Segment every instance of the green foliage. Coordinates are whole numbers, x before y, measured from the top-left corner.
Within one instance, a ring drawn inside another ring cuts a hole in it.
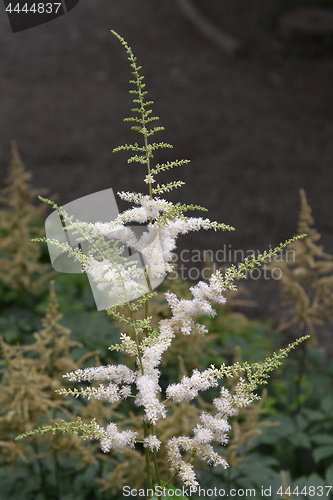
[[[204,486],[207,480],[207,487],[213,483],[222,487],[251,488],[271,487],[276,492],[281,485],[281,469],[285,471],[287,479],[285,491],[289,485],[292,491],[298,486],[328,485],[332,484],[333,456],[332,436],[333,432],[333,424],[332,415],[333,365],[321,349],[307,346],[305,359],[303,351],[297,351],[287,360],[283,370],[275,370],[267,387],[267,395],[263,403],[264,412],[259,419],[260,432],[249,442],[237,448],[239,460],[229,470],[225,479],[213,475],[205,470],[202,476]],[[221,348],[215,349],[228,359],[235,346],[242,345],[247,359],[260,358],[268,350],[282,341],[280,332],[266,324],[260,328],[258,324],[230,312],[215,320],[215,329],[220,335]],[[235,330],[235,319],[242,319],[236,324],[239,329]],[[276,495],[271,497],[277,499],[282,495]],[[226,358],[218,357],[219,362]],[[251,338],[255,340],[251,346]],[[300,383],[300,372],[302,376]]]
[[[181,181],[174,181],[167,184],[158,184],[155,189],[151,186],[156,182],[154,176],[164,171],[187,164],[191,160],[180,160],[168,161],[161,164],[157,163],[153,169],[151,166],[151,159],[154,157],[153,152],[159,149],[174,148],[170,144],[162,142],[149,144],[149,138],[159,131],[165,130],[162,126],[149,128],[149,124],[153,121],[160,120],[155,116],[151,116],[152,110],[150,107],[154,101],[146,101],[146,97],[148,93],[143,82],[144,77],[139,74],[141,67],[136,64],[137,59],[133,54],[132,50],[124,39],[118,34],[115,31],[111,30],[125,48],[130,62],[134,79],[129,82],[137,87],[129,91],[134,97],[133,102],[135,106],[131,111],[137,115],[123,119],[126,121],[138,123],[138,125],[133,125],[131,129],[138,132],[143,135],[144,143],[141,147],[138,143],[121,145],[114,149],[113,152],[124,151],[131,151],[144,154],[131,156],[128,160],[129,163],[135,162],[146,166],[147,170],[147,174],[144,181],[149,187],[149,196],[151,200],[154,194],[161,194],[181,186],[185,183]],[[185,221],[188,220],[183,213],[189,210],[193,210],[208,211],[204,208],[196,205],[176,204],[168,203],[168,209],[161,215],[157,219],[155,223],[157,227],[165,224],[167,220],[174,220],[177,216]],[[206,220],[203,228],[210,229],[234,230],[234,228],[222,223],[213,222]]]
[[[160,486],[156,484],[154,486],[155,490],[157,493],[161,491],[162,488],[162,494],[159,498],[167,500],[172,500],[175,498],[182,500],[187,500],[188,496],[182,493],[182,490],[178,488],[171,486],[172,485],[165,486],[166,483],[162,481],[162,485]],[[155,494],[155,495],[151,497],[151,500],[158,500],[158,495]],[[192,494],[192,497],[191,495],[192,500],[196,500],[195,499]]]
[[[234,392],[240,399],[249,397],[253,400],[261,398],[252,392],[260,386],[266,384],[269,377],[269,373],[283,364],[282,359],[286,358],[289,352],[302,342],[308,338],[308,336],[300,338],[285,348],[281,349],[270,358],[266,358],[262,363],[251,363],[245,362],[241,363],[237,362],[230,366],[223,364],[218,369],[213,365],[205,371],[210,379],[217,379],[238,377],[238,382]],[[60,425],[56,422],[54,426],[51,425],[40,427],[19,436],[15,439],[21,439],[28,436],[50,432],[54,435],[56,431],[60,431],[64,434],[69,433],[77,436],[81,430],[83,439],[98,439],[101,434],[99,427],[94,418],[90,424],[84,424],[79,417],[76,423],[71,422],[69,423],[62,420]],[[61,394],[71,395],[76,398],[81,394],[87,396],[91,395],[95,389],[84,389],[80,392],[75,389],[62,389],[55,391]],[[241,377],[241,374],[245,374],[246,378]]]
[[[299,408],[298,391],[298,378],[300,367],[300,356],[296,357],[294,364],[288,363],[285,369],[285,375],[272,380],[270,391],[274,405],[270,411],[275,421],[280,421],[280,425],[271,430],[268,435],[265,431],[259,440],[262,449],[276,457],[283,469],[288,470],[293,479],[310,474],[315,470],[324,479],[326,472],[333,464],[333,443],[331,437],[333,433],[333,422],[332,418],[333,406],[333,371],[332,364],[318,348],[308,347],[307,353],[305,374],[302,380],[301,404]]]
[[[149,193],[151,200],[153,194],[163,192],[180,186],[184,183],[180,181],[166,185],[159,185],[153,190],[152,185],[155,181],[153,175],[162,171],[190,162],[187,160],[175,161],[160,165],[156,165],[152,171],[150,167],[150,161],[153,157],[153,151],[163,148],[172,148],[173,146],[164,142],[148,144],[148,138],[154,135],[157,132],[165,129],[161,126],[148,128],[150,123],[160,119],[155,116],[151,116],[152,110],[150,107],[154,101],[145,101],[148,92],[144,90],[145,86],[143,82],[144,77],[139,74],[141,67],[136,64],[136,58],[125,40],[114,31],[110,30],[119,40],[125,48],[130,62],[134,79],[129,82],[137,87],[128,92],[134,95],[133,102],[136,106],[130,110],[138,115],[125,118],[123,121],[134,122],[139,125],[133,125],[131,129],[138,132],[143,135],[144,141],[144,146],[140,146],[136,143],[132,145],[121,145],[112,151],[132,151],[144,154],[131,156],[128,160],[129,163],[134,162],[147,165],[148,173],[144,181],[149,185]]]
[[[201,487],[222,486],[250,487],[252,485],[281,486],[280,468],[286,469],[287,484],[296,486],[301,483],[297,480],[302,478],[302,483],[310,485],[312,480],[331,484],[332,468],[327,461],[312,462],[313,468],[310,474],[291,475],[282,454],[274,450],[281,449],[281,442],[289,449],[294,450],[294,445],[288,427],[284,436],[284,416],[295,411],[295,390],[290,389],[291,382],[295,383],[300,359],[294,357],[284,370],[278,370],[267,387],[269,391],[263,405],[269,413],[264,420],[281,422],[280,426],[263,428],[263,433],[237,449],[237,457],[242,459],[231,468],[229,477],[222,475],[220,468],[203,469],[200,476]],[[207,321],[211,321],[210,331],[218,337],[211,340],[213,344],[200,336],[192,345],[193,349],[197,341],[205,340],[206,344],[205,349],[210,347],[213,352],[221,349],[215,361],[211,352],[209,359],[203,364],[229,362],[237,344],[242,346],[242,353],[245,359],[257,361],[266,356],[281,339],[279,334],[274,332],[269,324],[260,324],[230,310],[223,314],[220,306],[217,317]],[[67,483],[63,475],[63,489],[84,500],[116,498],[115,491],[110,498],[108,492],[100,493],[91,486],[96,478],[104,477],[100,484],[110,486],[110,466],[115,467],[117,463],[107,465],[103,462],[103,477],[98,465],[89,465],[79,471],[75,470],[76,465],[70,466],[72,459],[66,462],[67,478],[77,478]],[[308,408],[313,419],[316,414],[310,412],[320,409],[321,401],[332,389],[333,374],[331,365],[322,352],[317,349],[311,349],[312,356],[306,368],[307,378],[311,378],[307,387],[307,399],[303,401],[303,408]],[[13,472],[8,473],[8,469],[2,466],[0,472],[5,500],[14,500],[23,489],[25,493],[24,498],[28,500],[38,498],[38,489],[40,484],[38,466],[34,468],[33,463],[29,460],[22,471],[16,468]],[[73,325],[85,306],[81,295],[73,296],[70,302],[65,300],[67,288],[65,282],[60,288],[60,294],[63,298],[63,307],[67,304],[67,314],[71,313],[70,309],[74,308]],[[187,426],[193,427],[196,418],[194,413],[191,421],[190,414],[179,404],[170,431],[183,420],[185,426],[182,430],[186,433]],[[92,313],[86,313],[79,330],[85,340],[90,339],[93,346],[95,341],[90,335],[91,327],[84,323]],[[140,470],[135,464],[139,456],[125,457],[129,468],[126,474],[136,474]],[[311,445],[315,451],[325,445],[314,441],[317,435],[323,434],[323,430],[315,427],[312,434]],[[184,297],[188,291],[187,285],[179,280],[170,283],[174,291],[183,290]],[[54,473],[54,465],[43,459],[46,477],[51,481]],[[167,316],[167,308],[154,296],[157,311],[162,318]],[[326,425],[324,436],[332,434],[331,428]],[[187,365],[191,372],[190,357],[191,348],[188,352]],[[270,435],[274,443],[265,443]],[[317,464],[321,467],[322,471],[318,477]],[[173,377],[167,364],[164,369]],[[107,324],[105,324],[105,334],[107,334]],[[190,420],[186,425],[186,415]],[[318,420],[319,427],[324,422]],[[301,453],[309,450],[301,448]],[[316,451],[315,456],[322,452]],[[135,450],[129,450],[133,455]],[[233,444],[232,437],[229,445]],[[187,339],[182,337],[183,343]],[[98,497],[103,494],[108,496]],[[263,417],[259,415],[261,422]]]
[[[333,378],[333,364],[322,349],[303,344],[301,350],[296,352],[287,360],[283,370],[278,369],[272,375],[263,404],[264,411],[255,427],[262,430],[244,445],[237,447],[236,461],[225,478],[213,474],[214,470],[202,470],[201,483],[208,488],[213,484],[222,488],[230,487],[247,488],[254,487],[260,490],[261,486],[277,491],[281,486],[281,469],[286,472],[285,492],[290,485],[291,492],[295,491],[293,498],[297,498],[297,485],[300,493],[301,487],[332,485],[333,449],[331,437],[333,433],[332,406]],[[225,362],[230,363],[234,352],[240,347],[243,356],[250,361],[260,359],[283,342],[281,328],[276,328],[277,321],[259,322],[248,319],[244,313],[235,312],[231,309],[223,311],[223,307],[217,306],[218,314],[213,318],[206,318],[202,321],[217,340],[214,356],[210,357],[209,361],[218,364]],[[288,276],[292,286],[282,286],[283,297],[297,312],[297,296],[293,298],[290,292],[294,286],[295,281],[312,285],[305,288],[310,297],[322,297],[326,300],[316,304],[323,318],[327,318],[330,312],[330,306],[324,308],[323,304],[331,305],[332,293],[328,287],[325,295],[321,287],[329,285],[323,277],[327,275],[331,265],[331,256],[323,252],[322,247],[317,247],[318,233],[311,227],[313,223],[304,193],[301,193],[302,205],[298,233],[308,233],[308,237],[290,245],[289,250],[295,249],[295,260],[274,264],[302,270],[293,274],[290,270]],[[301,329],[305,323],[300,315],[295,314],[294,325]],[[276,494],[272,498],[290,498]],[[232,438],[227,449],[232,447]],[[233,429],[238,428],[233,421]]]
[[[105,463],[98,463],[85,466],[84,468],[78,469],[79,461],[73,457],[65,461],[59,460],[56,467],[52,461],[47,457],[42,460],[44,476],[48,482],[41,485],[40,475],[40,471],[37,464],[31,460],[22,464],[21,468],[13,470],[8,467],[0,467],[1,500],[16,500],[18,499],[31,500],[110,500],[114,498],[112,495],[101,492],[96,488],[96,478],[102,477],[111,468]]]
[[[70,340],[70,330],[58,322],[62,319],[54,289],[54,284],[52,280],[46,313],[42,321],[43,328],[33,335],[33,342],[26,345],[10,345],[0,338],[2,359],[0,361],[1,390],[0,395],[0,462],[1,498],[5,500],[16,499],[20,495],[27,500],[39,498],[45,500],[62,499],[67,495],[79,490],[77,497],[83,500],[101,499],[105,496],[98,493],[95,481],[103,473],[110,472],[110,467],[103,464],[104,455],[96,454],[96,447],[92,443],[86,444],[71,435],[50,437],[42,440],[37,436],[32,440],[22,444],[14,440],[15,436],[40,424],[46,424],[58,418],[72,420],[76,418],[82,422],[80,415],[86,420],[91,420],[91,410],[101,422],[109,420],[115,411],[95,403],[91,408],[80,404],[71,404],[55,393],[61,386],[61,376],[67,369],[74,370],[83,366],[86,360],[92,358],[96,352],[87,352],[79,341]],[[85,477],[91,477],[94,483],[84,486]]]

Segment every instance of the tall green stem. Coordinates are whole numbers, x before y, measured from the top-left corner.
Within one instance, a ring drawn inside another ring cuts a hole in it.
[[[143,96],[141,92],[141,89],[140,82],[137,78],[137,82],[139,91],[139,98],[141,102],[141,113],[142,127],[144,131],[146,130],[146,123],[144,113],[143,100]],[[148,173],[149,176],[150,174],[150,162],[148,146],[147,134],[146,132],[143,133],[144,137],[144,143],[146,155],[146,161]],[[151,182],[149,182],[149,195],[151,201],[152,199],[152,189]]]
[[[305,372],[306,361],[307,349],[307,342],[305,342],[301,345],[302,353],[300,363],[300,367],[299,374],[297,380],[297,407],[296,412],[298,412],[301,410],[302,402],[302,382]],[[306,325],[303,329],[303,335],[307,334],[306,333]]]
[[[49,491],[49,487],[48,489],[47,484],[46,475],[43,463],[38,457],[39,453],[38,446],[34,441],[32,444],[36,455],[36,459],[39,467],[41,483],[41,491],[43,495],[45,500],[50,500]]]
[[[155,470],[157,482],[158,485],[161,486],[161,480],[160,478],[158,465],[157,461],[156,450],[154,450],[153,453],[153,457]],[[152,433],[155,434],[155,428],[153,424],[152,423],[151,430],[152,428]],[[158,495],[158,500],[161,500],[162,496],[160,495],[162,494]]]
[[[138,335],[135,328],[133,312],[129,302],[127,305],[130,312],[130,314],[132,322],[132,326],[135,337],[135,343],[136,341],[139,362],[140,364],[141,374],[144,375],[144,371],[140,350]],[[149,454],[149,449],[145,447],[145,457],[147,473],[148,487],[148,488],[153,489],[152,479],[151,474]],[[144,433],[144,438],[148,437],[149,433],[148,428],[148,426],[144,419],[143,421]],[[145,414],[145,410],[143,410],[144,415]]]

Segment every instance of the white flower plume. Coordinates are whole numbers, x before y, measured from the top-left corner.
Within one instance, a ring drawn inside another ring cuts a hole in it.
[[[195,430],[195,437],[192,439],[186,436],[174,437],[169,440],[167,444],[168,461],[170,462],[170,467],[172,471],[178,472],[185,485],[194,487],[199,485],[192,464],[190,463],[191,459],[198,459],[214,465],[214,466],[221,465],[225,468],[229,466],[225,459],[215,452],[213,448],[209,443],[213,438],[213,436],[208,429],[197,427]],[[181,448],[184,451],[189,453],[190,458],[186,463],[180,452]]]
[[[116,452],[121,452],[124,447],[127,446],[134,448],[135,439],[138,433],[129,430],[120,432],[117,427],[116,423],[109,423],[104,431],[102,436],[100,440],[101,448],[104,453],[110,452],[111,449]]]
[[[157,436],[152,434],[145,438],[144,437],[144,442],[143,446],[146,447],[147,447],[152,451],[158,450],[160,448],[161,442],[157,437]]]
[[[164,405],[160,402],[157,396],[161,389],[158,384],[158,375],[159,373],[156,369],[152,375],[154,376],[145,375],[141,375],[137,377],[136,385],[139,391],[135,401],[136,405],[143,406],[145,411],[145,415],[144,420],[155,425],[159,419],[166,417],[166,409]]]
[[[83,369],[79,369],[74,372],[68,373],[62,376],[72,382],[75,381],[79,382],[84,381],[92,381],[107,380],[112,381],[118,384],[125,383],[129,384],[134,382],[136,377],[134,372],[129,368],[126,365],[121,364],[117,365],[109,365],[105,366],[91,367]]]

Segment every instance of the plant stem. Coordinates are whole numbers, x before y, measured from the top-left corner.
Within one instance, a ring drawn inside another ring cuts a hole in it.
[[[45,499],[46,500],[50,500],[49,491],[48,487],[47,489],[47,484],[45,470],[42,462],[39,457],[38,459],[39,452],[37,443],[33,442],[32,441],[32,445],[34,449],[36,455],[36,459],[39,467],[41,484],[41,491]]]
[[[175,474],[171,477],[168,482],[164,484],[164,488],[165,487],[172,482],[175,477],[179,474],[179,472],[175,472]],[[189,463],[195,456],[195,452],[193,452],[193,453],[186,462],[187,463]]]
[[[141,374],[144,375],[144,370],[141,357],[139,341],[137,333],[135,327],[133,312],[133,311],[129,302],[127,305],[130,312],[131,319],[132,323],[132,327],[134,332],[138,355],[139,362],[140,364]],[[148,487],[149,488],[153,489],[151,474],[149,455],[149,449],[145,447],[145,457],[147,473]],[[149,435],[147,423],[143,418],[144,435],[145,439]],[[145,416],[145,411],[143,408],[143,412]]]
[[[157,482],[158,485],[161,486],[161,482],[160,478],[158,465],[157,460],[156,450],[154,450],[153,453],[153,457],[155,470]],[[153,424],[152,423],[151,430],[152,428],[152,433],[155,434],[155,428]],[[159,495],[158,498],[158,500],[161,500],[161,495]]]
[[[136,343],[138,356],[141,372],[142,375],[144,375],[144,370],[143,366],[142,361],[140,350],[139,340],[138,335],[136,331],[134,318],[133,311],[129,302],[128,304],[127,302],[127,306],[130,312],[131,322],[131,326],[132,326],[135,337],[135,341]]]
[[[149,450],[146,446],[145,449],[145,456],[147,475],[148,487],[149,489],[153,489],[153,485],[152,481],[150,464],[149,455]],[[148,437],[149,434],[148,429],[147,423],[144,421],[143,420],[144,430],[144,437]]]
[[[145,125],[146,125],[144,113],[143,98],[143,96],[141,92],[141,87],[140,82],[137,78],[137,82],[139,91],[139,98],[141,102],[141,112],[142,128],[146,131]],[[146,161],[148,173],[149,176],[150,174],[150,163],[148,147],[147,133],[145,131],[144,133],[144,145],[146,153]],[[149,195],[151,201],[152,199],[152,191],[151,180],[149,183]]]
[[[61,485],[62,484],[60,470],[60,466],[57,457],[56,453],[54,451],[53,456],[55,467],[55,471],[56,491],[56,498],[60,500],[62,498]]]
[[[147,163],[148,175],[150,175],[150,164],[148,147],[148,143],[146,134],[144,134],[144,138],[145,144],[146,153]],[[149,182],[149,195],[151,201],[152,199],[152,189],[151,182]],[[143,112],[142,113],[142,123],[144,127],[145,125],[145,124]]]
[[[297,382],[297,400],[298,398],[296,412],[299,412],[301,408],[302,404],[301,398],[302,394],[302,389],[301,384],[302,386],[302,380],[305,372],[305,368],[307,351],[307,344],[306,342],[301,345],[302,353],[300,363],[300,370]],[[305,333],[306,328],[303,329],[304,335],[305,335],[306,331]]]

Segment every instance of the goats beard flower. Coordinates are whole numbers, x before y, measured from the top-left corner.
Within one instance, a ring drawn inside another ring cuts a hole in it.
[[[166,409],[164,405],[159,401],[157,395],[161,390],[158,384],[159,371],[151,369],[151,375],[140,375],[137,377],[136,384],[138,390],[138,394],[135,400],[136,405],[143,406],[145,411],[144,416],[144,420],[147,422],[155,425],[160,418],[166,418]]]
[[[152,336],[149,322],[143,323],[127,318],[126,322],[134,332],[147,329],[148,335],[140,343],[136,334],[136,341],[122,332],[120,349],[136,357],[137,370],[124,373],[123,369],[118,373],[115,367],[108,367],[97,371],[95,377],[91,371],[79,376],[88,376],[95,380],[100,380],[103,373],[111,383],[107,388],[103,385],[90,391],[82,390],[80,394],[113,402],[125,399],[131,394],[130,384],[135,384],[136,392],[133,396],[136,405],[143,407],[143,421],[150,426],[152,434],[145,434],[143,441],[144,447],[154,453],[159,449],[160,443],[153,430],[158,421],[167,417],[167,409],[164,403],[160,401],[161,391],[159,384],[160,372],[157,368],[161,362],[163,353],[169,348],[174,337],[180,333],[187,335],[198,333],[203,335],[208,331],[196,320],[203,315],[214,316],[216,312],[211,305],[213,301],[224,305],[226,300],[222,293],[233,286],[217,270],[206,283],[200,282],[191,288],[192,300],[178,299],[175,294],[168,292],[165,295],[172,314],[171,318],[161,320],[156,334]],[[214,415],[202,412],[200,418],[201,423],[192,430],[194,437],[179,436],[170,439],[166,444],[170,469],[180,475],[185,485],[194,486],[198,484],[191,460],[199,460],[226,468],[229,464],[213,448],[212,443],[216,442],[224,445],[228,443],[228,434],[231,428],[228,418],[238,413],[239,408],[246,406],[256,398],[252,392],[256,385],[247,384],[242,378],[236,387],[234,396],[230,394],[226,388],[222,388],[220,397],[215,399],[213,403],[218,412]],[[98,230],[110,236],[115,228],[120,241],[138,251],[142,251],[158,234],[161,242],[163,260],[162,267],[168,269],[170,256],[169,249],[174,248],[178,234],[208,226],[203,219],[186,219],[174,217],[170,220],[166,219],[163,224],[159,224],[158,213],[163,214],[163,204],[159,204],[155,212],[156,220],[150,219],[145,231],[139,237],[122,225],[125,222],[142,221],[149,216],[146,207],[142,210],[134,209],[121,214],[116,222],[108,226],[98,226]],[[201,372],[195,369],[190,377],[184,376],[179,383],[168,385],[165,395],[176,403],[183,401],[191,402],[200,392],[218,386],[218,370],[211,368]],[[134,434],[118,433],[111,422],[99,439],[103,451],[122,449],[125,445],[133,446],[136,438]],[[104,261],[101,267],[96,267],[95,277],[100,280],[110,280],[115,275],[106,267],[110,264]],[[127,274],[122,284],[126,289],[131,287],[131,270],[126,270]],[[182,453],[189,455],[189,459],[185,460]],[[150,203],[150,207],[154,209],[154,203]],[[152,264],[155,257],[151,257]]]
[[[156,435],[150,434],[149,436],[144,439],[144,447],[148,447],[150,450],[151,451],[157,450],[160,448],[161,442],[157,437]]]
[[[173,270],[172,262],[177,236],[201,229],[230,230],[235,228],[199,217],[185,217],[187,210],[207,210],[197,206],[177,204],[152,196],[182,185],[180,180],[154,188],[155,175],[165,170],[188,163],[188,160],[177,160],[152,166],[150,162],[156,149],[173,147],[165,143],[150,143],[150,137],[163,127],[148,128],[150,123],[158,118],[151,116],[150,101],[146,102],[144,87],[135,58],[129,46],[120,36],[113,32],[126,49],[131,66],[136,90],[132,90],[135,106],[132,111],[140,115],[125,119],[134,122],[133,129],[143,135],[143,147],[136,144],[120,146],[113,151],[134,151],[128,162],[136,162],[147,167],[146,183],[149,188],[149,196],[138,193],[118,193],[121,198],[136,205],[122,213],[112,223],[83,223],[66,216],[61,208],[50,202],[82,237],[81,241],[90,241],[88,251],[84,252],[65,243],[55,243],[81,264],[100,290],[108,290],[109,295],[115,297],[115,305],[107,311],[125,325],[129,331],[120,335],[121,342],[110,349],[126,352],[135,358],[137,369],[131,370],[124,365],[92,367],[64,375],[70,381],[106,381],[110,384],[78,390],[65,388],[57,392],[66,395],[92,397],[114,403],[133,395],[135,404],[143,408],[143,443],[146,461],[148,486],[152,487],[149,452],[153,453],[156,478],[160,482],[156,452],[161,445],[154,426],[168,415],[166,401],[160,401],[162,391],[159,385],[160,372],[157,368],[161,362],[163,353],[168,349],[176,335],[205,334],[207,329],[196,320],[204,314],[213,317],[216,313],[210,302],[225,303],[224,290],[236,290],[234,280],[245,277],[245,273],[280,252],[291,240],[275,249],[241,263],[238,268],[232,266],[223,275],[217,270],[206,283],[201,282],[190,288],[193,298],[189,300],[179,299],[171,292],[165,294],[171,311],[171,318],[161,320],[157,329],[151,328],[148,307],[149,293],[143,296],[140,279],[147,274],[149,279]],[[228,418],[237,414],[238,410],[259,398],[253,392],[259,384],[265,383],[269,372],[282,364],[282,360],[304,337],[260,364],[235,364],[229,368],[223,365],[218,369],[213,366],[201,372],[195,369],[190,377],[184,376],[179,383],[169,385],[166,390],[166,398],[176,403],[184,401],[190,402],[201,391],[218,386],[218,380],[224,377],[241,376],[245,371],[248,380],[240,377],[232,396],[226,388],[222,388],[220,397],[212,401],[218,413],[212,415],[202,411],[200,421],[192,431],[194,437],[182,436],[172,437],[166,444],[170,469],[180,476],[186,486],[199,486],[191,461],[199,460],[226,468],[229,464],[213,449],[212,442],[227,444],[230,427]],[[90,424],[85,424],[78,418],[76,424],[63,422],[47,429],[39,429],[30,433],[60,430],[64,432],[82,433],[82,439],[98,439],[103,452],[121,452],[126,445],[133,449],[139,434],[131,430],[119,430],[116,423],[110,422],[104,429],[93,419]],[[134,314],[141,307],[145,307],[145,320],[136,320]],[[122,256],[125,245],[140,255]],[[143,231],[136,231],[130,224],[146,224]],[[130,300],[140,296],[144,297],[131,304]],[[120,312],[120,305],[125,312]]]
[[[123,199],[127,201],[133,201],[141,206],[127,210],[120,214],[115,221],[108,223],[103,223],[99,222],[95,223],[95,228],[102,234],[109,237],[113,237],[140,252],[144,252],[148,245],[157,238],[160,244],[163,260],[157,258],[156,253],[150,264],[155,266],[159,261],[160,273],[169,272],[174,269],[170,264],[173,258],[172,252],[176,247],[176,239],[179,234],[185,234],[191,231],[197,231],[203,228],[208,230],[213,225],[224,226],[225,229],[234,229],[226,225],[216,223],[212,223],[209,219],[204,219],[200,217],[176,217],[164,220],[162,224],[160,222],[161,216],[165,214],[173,208],[173,204],[163,199],[156,198],[150,199],[149,196],[138,193],[128,193],[122,192],[117,194]],[[147,224],[146,231],[138,238],[132,229],[125,224],[134,223]]]
[[[125,446],[129,446],[132,448],[134,448],[135,439],[137,435],[137,433],[129,430],[125,431],[119,432],[115,423],[109,423],[106,428],[100,440],[101,448],[104,453],[108,453],[111,449],[116,452],[120,452]]]
[[[97,281],[97,289],[102,290],[108,288],[108,295],[116,300],[120,303],[125,303],[147,292],[147,288],[136,278],[141,278],[143,273],[138,267],[137,262],[126,262],[126,263],[110,261],[109,259],[105,258],[101,261],[91,258],[90,263],[85,265],[85,270],[96,283]]]

